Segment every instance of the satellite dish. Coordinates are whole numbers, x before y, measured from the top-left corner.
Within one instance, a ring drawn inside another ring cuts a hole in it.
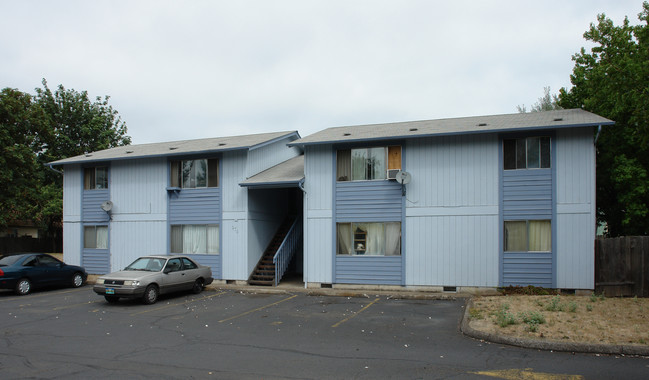
[[[403,171],[399,171],[396,175],[395,179],[401,184],[403,185],[407,184],[411,182],[411,174],[407,172]]]
[[[106,212],[110,212],[111,211],[113,207],[113,203],[109,200],[102,203],[101,206],[100,206],[102,210]]]

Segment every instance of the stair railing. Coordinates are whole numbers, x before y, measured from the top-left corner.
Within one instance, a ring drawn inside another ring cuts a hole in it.
[[[273,262],[275,266],[275,282],[274,286],[278,285],[296,251],[298,250],[302,241],[302,235],[303,231],[302,218],[298,216],[291,226],[285,238],[273,258]]]

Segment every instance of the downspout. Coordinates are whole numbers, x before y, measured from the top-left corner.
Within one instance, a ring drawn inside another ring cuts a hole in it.
[[[598,125],[598,129],[597,132],[594,142],[595,146],[596,145],[602,129],[602,126],[600,125]]]
[[[308,256],[305,252],[307,245],[307,218],[305,212],[307,209],[308,202],[307,196],[308,198],[307,192],[304,187],[305,178],[303,178],[298,182],[298,187],[303,193],[303,238],[303,258],[304,262],[303,274],[304,288],[306,289],[308,284],[307,279],[307,270],[308,266],[307,264]]]
[[[44,164],[44,166],[53,171],[62,175],[64,174],[63,171],[58,170],[53,168],[52,164]]]

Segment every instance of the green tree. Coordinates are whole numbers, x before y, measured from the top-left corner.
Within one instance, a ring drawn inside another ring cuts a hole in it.
[[[86,91],[80,92],[59,85],[56,91],[52,92],[43,78],[43,88],[36,88],[33,96],[14,89],[4,88],[0,96],[0,141],[4,149],[0,162],[5,167],[17,169],[0,172],[0,215],[0,228],[5,226],[8,221],[16,219],[28,219],[37,222],[39,226],[50,233],[55,233],[60,229],[62,218],[62,176],[46,167],[46,163],[60,159],[118,146],[130,144],[131,140],[127,133],[127,126],[108,102],[108,96],[91,100]]]
[[[538,99],[537,103],[532,106],[529,112],[536,112],[549,111],[553,110],[562,109],[562,107],[558,104],[559,100],[558,96],[550,93],[550,87],[544,87],[544,96]],[[528,112],[526,107],[523,103],[523,105],[516,106],[519,113],[524,113]]]
[[[0,91],[0,150],[0,222],[0,227],[5,227],[10,220],[26,219],[27,211],[34,202],[35,193],[40,181],[41,168],[35,153],[41,146],[40,138],[45,132],[45,118],[38,108],[33,106],[31,95],[12,89],[6,88]]]
[[[591,24],[583,38],[596,44],[587,52],[584,48],[572,57],[575,64],[571,78],[572,87],[568,89],[562,88],[559,95],[559,105],[565,108],[582,108],[616,121],[616,126],[603,128],[597,142],[597,208],[599,221],[607,224],[610,236],[631,235],[646,235],[649,231],[649,184],[647,180],[649,163],[649,2],[644,2],[642,11],[638,16],[641,24],[631,25],[626,17],[621,25],[617,26],[603,14],[597,16],[597,24]]]

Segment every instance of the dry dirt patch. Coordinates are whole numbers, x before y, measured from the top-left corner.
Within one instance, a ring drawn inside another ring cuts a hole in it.
[[[545,296],[509,295],[505,296],[477,297],[473,301],[473,305],[469,311],[470,319],[470,326],[476,330],[521,338],[535,339],[571,343],[593,343],[649,346],[649,319],[646,314],[649,310],[649,299],[627,298],[606,298],[594,295],[589,297],[557,295]]]

